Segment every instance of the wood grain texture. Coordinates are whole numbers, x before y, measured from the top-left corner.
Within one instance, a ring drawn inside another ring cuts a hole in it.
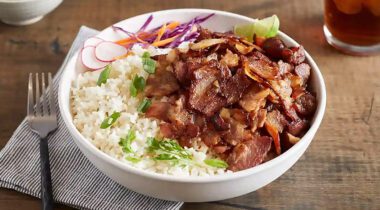
[[[341,54],[326,44],[322,33],[323,17],[323,5],[321,0],[308,1],[298,0],[281,1],[277,0],[258,0],[254,1],[238,0],[203,1],[199,0],[175,1],[150,0],[146,1],[132,1],[114,0],[110,1],[94,0],[65,0],[63,4],[41,21],[31,26],[17,27],[0,24],[0,99],[0,149],[4,146],[25,115],[27,87],[27,76],[29,72],[56,71],[62,62],[80,26],[85,25],[98,29],[102,29],[120,20],[143,13],[171,8],[210,8],[228,11],[252,17],[264,17],[275,13],[280,17],[282,30],[303,45],[310,54],[314,57],[324,76],[328,92],[326,113],[322,124],[313,142],[303,157],[287,172],[276,181],[257,191],[244,196],[224,201],[196,204],[185,204],[183,209],[219,209],[223,210],[238,209],[380,209],[380,60],[380,56],[366,57],[355,57]],[[0,208],[4,210],[17,209],[40,209],[40,201],[20,193],[0,188]],[[71,209],[61,205],[57,209]]]

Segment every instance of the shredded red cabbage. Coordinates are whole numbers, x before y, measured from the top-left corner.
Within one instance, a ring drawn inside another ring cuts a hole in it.
[[[138,31],[138,32],[142,31],[146,31],[145,30],[153,19],[153,15],[150,15],[148,18]]]
[[[199,29],[199,24],[207,20],[215,14],[213,13],[206,16],[202,17],[197,16],[188,22],[178,25],[174,30],[167,31],[162,35],[161,39],[166,39],[171,37],[178,36],[175,40],[170,43],[166,45],[160,47],[168,47],[173,48],[179,46],[182,42],[189,41],[193,41],[199,36],[198,27]],[[153,33],[160,29],[163,25],[154,28],[147,31],[145,31],[153,19],[153,15],[150,15],[141,27],[137,32],[130,32],[120,27],[116,26],[112,26],[113,29],[124,33],[130,37],[137,37],[138,33],[144,32],[149,33]],[[153,36],[144,40],[146,43],[152,44],[156,40],[157,36]],[[197,27],[196,28],[195,32],[193,27]]]

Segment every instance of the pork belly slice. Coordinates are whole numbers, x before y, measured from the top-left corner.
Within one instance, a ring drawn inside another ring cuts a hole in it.
[[[272,138],[265,136],[258,136],[250,140],[239,143],[238,145],[234,147],[231,153],[227,159],[227,162],[229,165],[228,169],[234,171],[238,171],[253,167],[263,162],[263,161],[271,147]]]
[[[154,96],[158,97],[167,96],[179,90],[181,88],[180,87],[175,76],[173,72],[163,69],[156,69],[156,71],[154,74],[150,74],[146,82],[145,93],[147,97],[154,97]]]
[[[194,72],[194,81],[192,79],[189,94],[189,106],[194,109],[204,114],[209,117],[213,116],[217,112],[223,107],[224,107],[226,103],[226,99],[219,95],[218,92],[219,92],[218,87],[216,84],[217,81],[218,69],[207,66],[203,66],[203,67],[199,69]]]
[[[281,146],[280,135],[283,131],[285,127],[286,127],[288,123],[285,117],[279,111],[275,109],[276,110],[273,110],[267,114],[265,124],[264,122],[265,127],[268,132],[272,137],[273,138],[276,151],[276,152],[279,156],[281,153]]]
[[[236,73],[224,83],[220,84],[220,86],[221,94],[225,97],[227,101],[226,100],[227,105],[231,105],[239,101],[245,91],[249,86],[252,82],[245,74],[243,70],[242,69],[238,69]]]

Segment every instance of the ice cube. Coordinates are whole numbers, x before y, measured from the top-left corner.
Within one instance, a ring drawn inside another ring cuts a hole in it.
[[[334,0],[336,6],[340,12],[350,15],[359,13],[362,9],[362,0]],[[377,0],[373,0],[375,1]]]
[[[380,16],[380,0],[363,0],[364,5],[370,10],[372,14],[376,16]]]

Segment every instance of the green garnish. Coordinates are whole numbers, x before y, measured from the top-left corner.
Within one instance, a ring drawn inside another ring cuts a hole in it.
[[[126,158],[125,156],[125,159],[133,163],[137,163],[137,162],[141,161],[141,159],[136,157],[127,156]]]
[[[150,54],[148,52],[144,52],[143,57],[142,55],[142,60],[143,68],[147,73],[151,74],[155,73],[156,63],[156,61],[150,58]]]
[[[114,112],[114,113],[110,115],[110,116],[103,120],[103,121],[100,126],[101,129],[105,129],[109,127],[115,123],[117,119],[121,116],[121,113],[119,112]]]
[[[261,37],[268,38],[276,36],[278,32],[280,23],[278,18],[275,14],[273,16],[262,19],[252,23],[240,25],[236,25],[234,28],[234,33],[239,36],[246,38],[247,40],[252,42],[253,40],[254,35]]]
[[[218,168],[227,168],[228,166],[228,165],[225,161],[218,159],[208,159],[204,160],[204,163],[210,166]]]
[[[131,129],[131,131],[130,129],[126,137],[127,138],[121,138],[119,142],[119,144],[122,148],[122,150],[126,153],[132,153],[133,151],[131,147],[132,140],[133,141],[134,141],[136,137],[135,131]]]
[[[110,65],[107,65],[104,70],[100,73],[97,83],[98,86],[101,86],[101,84],[105,84],[107,81],[107,80],[109,77],[111,69]]]
[[[152,159],[157,160],[161,160],[170,161],[174,164],[178,164],[181,161],[188,161],[192,159],[192,156],[183,148],[179,145],[177,141],[170,139],[157,140],[157,139],[152,137],[148,139],[148,145],[149,145],[147,149],[150,154],[152,155]]]
[[[133,79],[129,89],[130,91],[131,96],[136,97],[138,93],[143,91],[145,87],[145,79],[141,76],[135,75]]]
[[[145,113],[152,103],[150,99],[146,98],[144,98],[142,102],[140,104],[137,109],[137,111],[141,113]]]
[[[142,56],[142,58],[150,58],[150,56],[149,52],[144,52]]]

